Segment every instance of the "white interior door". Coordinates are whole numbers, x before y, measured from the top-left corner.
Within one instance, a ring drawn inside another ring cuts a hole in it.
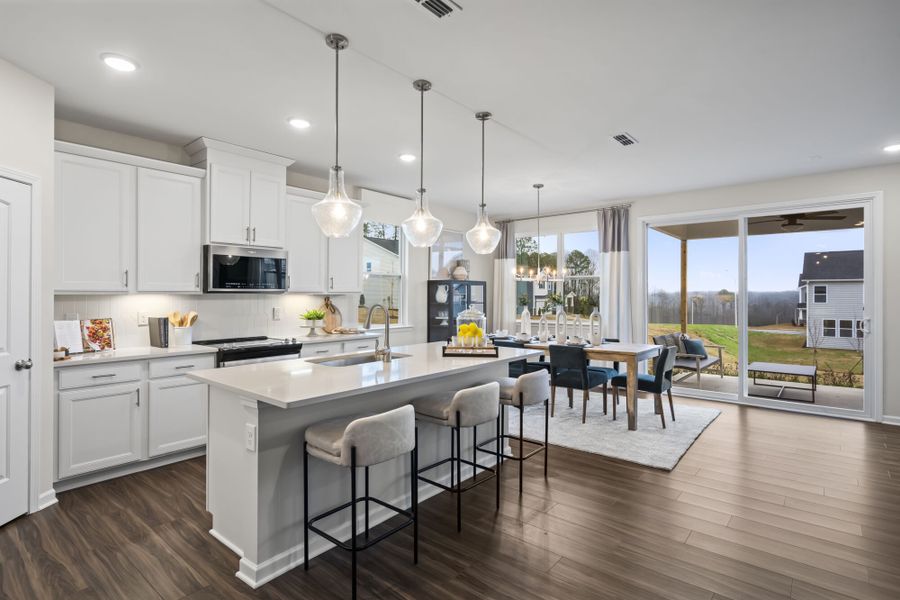
[[[30,296],[31,188],[27,185],[0,177],[0,277],[0,525],[28,511],[28,413],[30,386]]]

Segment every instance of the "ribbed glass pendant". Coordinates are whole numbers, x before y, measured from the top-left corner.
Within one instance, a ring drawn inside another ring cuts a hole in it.
[[[319,227],[326,236],[336,238],[346,238],[356,228],[362,217],[362,207],[348,197],[345,190],[343,169],[339,167],[331,167],[329,177],[329,189],[325,197],[312,207],[312,213]]]
[[[479,217],[474,227],[466,232],[466,239],[471,248],[478,254],[490,254],[494,252],[501,238],[501,234],[500,230],[493,226],[487,214],[486,208],[482,206],[479,211]]]
[[[435,243],[442,232],[443,224],[440,220],[433,216],[428,207],[425,197],[425,190],[421,189],[417,191],[417,207],[412,215],[403,221],[401,226],[405,236],[413,247],[429,247]]]

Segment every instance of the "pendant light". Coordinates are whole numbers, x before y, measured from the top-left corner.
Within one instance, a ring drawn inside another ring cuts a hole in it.
[[[471,248],[478,254],[491,254],[497,246],[501,237],[501,232],[492,225],[485,209],[486,205],[484,199],[485,165],[485,122],[492,117],[491,112],[478,112],[475,116],[481,123],[482,134],[481,155],[482,160],[481,177],[481,202],[479,206],[479,215],[475,226],[466,233],[466,238]]]
[[[325,36],[327,46],[335,51],[335,155],[334,166],[330,169],[329,178],[329,188],[326,196],[312,207],[312,213],[319,227],[327,237],[338,238],[348,237],[360,222],[362,214],[362,206],[350,199],[346,193],[344,183],[344,173],[339,163],[339,52],[349,46],[349,40],[343,35],[332,33]]]
[[[437,240],[443,228],[443,224],[440,220],[433,216],[428,208],[423,180],[424,162],[424,93],[431,89],[431,82],[419,79],[413,83],[414,88],[420,92],[420,151],[419,155],[420,175],[420,183],[417,192],[417,207],[412,215],[401,224],[405,236],[414,247],[427,247],[433,245]]]

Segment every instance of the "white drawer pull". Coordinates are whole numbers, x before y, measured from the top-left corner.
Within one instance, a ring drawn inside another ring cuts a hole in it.
[[[366,345],[361,345],[357,346],[357,349],[366,349],[370,346]]]
[[[330,352],[326,349],[322,349],[324,350],[317,350],[316,353],[319,354],[324,354]]]
[[[176,369],[184,369],[193,368],[196,366],[192,364],[189,365],[180,365],[173,367]]]
[[[117,375],[115,374],[103,374],[99,375],[93,375],[92,378],[94,379],[105,378],[114,377]]]

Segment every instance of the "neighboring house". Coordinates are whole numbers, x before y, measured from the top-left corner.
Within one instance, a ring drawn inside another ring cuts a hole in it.
[[[855,337],[862,337],[862,321],[864,298],[864,263],[862,250],[811,252],[805,253],[803,268],[798,281],[799,297],[795,319],[798,325],[807,327],[807,347],[850,349],[857,347]]]
[[[364,276],[363,293],[367,305],[378,303],[386,304],[389,296],[391,297],[391,304],[394,309],[399,307],[401,290],[400,281],[402,272],[399,240],[377,238],[371,237],[363,237]]]

